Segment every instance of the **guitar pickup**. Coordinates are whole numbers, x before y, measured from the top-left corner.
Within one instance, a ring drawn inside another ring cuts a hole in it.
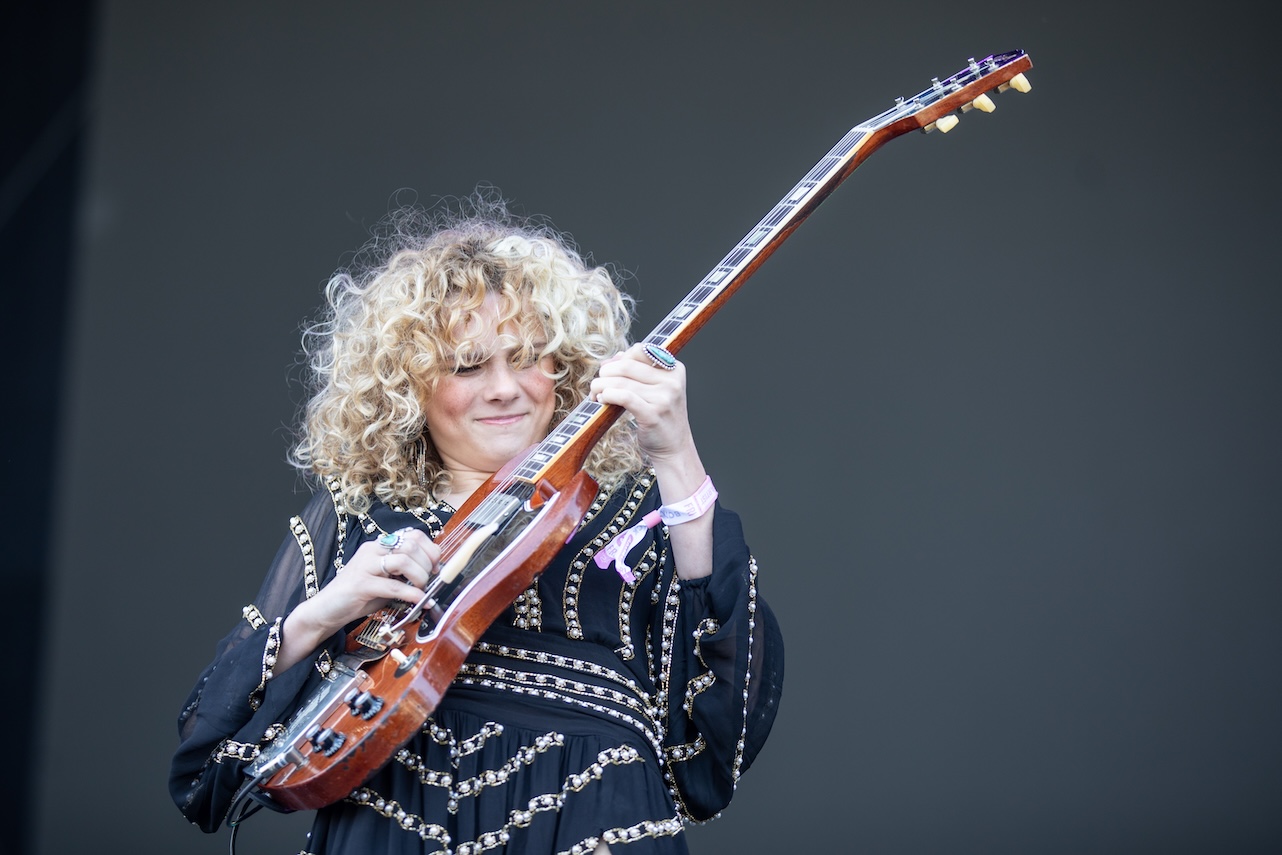
[[[490,494],[468,517],[467,521],[479,528],[491,525],[500,526],[509,519],[521,506],[521,500],[515,496],[496,492]]]

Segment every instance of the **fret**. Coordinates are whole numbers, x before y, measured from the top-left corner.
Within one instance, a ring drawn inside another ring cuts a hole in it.
[[[767,226],[774,226],[783,221],[791,212],[795,208],[795,204],[789,204],[781,203],[761,222]]]
[[[648,342],[656,343],[668,340],[682,325],[679,321],[665,320],[645,339]]]
[[[715,288],[705,284],[701,283],[687,296],[686,301],[697,303],[701,303],[715,292]]]
[[[588,421],[592,413],[599,409],[601,406],[589,401],[585,401],[567,416],[558,430],[575,428],[580,427]],[[585,407],[584,404],[591,404],[591,407]]]
[[[772,233],[773,229],[766,227],[759,227],[746,238],[743,244],[746,247],[755,247],[766,237]]]
[[[794,205],[811,192],[817,186],[817,182],[804,180],[796,186],[791,194],[787,197],[785,201]]]
[[[813,186],[819,183],[828,175],[830,170],[825,162],[826,157],[822,159],[803,177],[803,183],[808,183]]]
[[[867,134],[863,131],[857,128],[851,131],[830,153],[840,159],[844,159]]]

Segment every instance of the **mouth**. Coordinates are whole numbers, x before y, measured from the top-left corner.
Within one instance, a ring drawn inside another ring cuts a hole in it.
[[[479,418],[477,421],[485,425],[501,427],[518,423],[523,419],[525,414],[521,413],[512,414]]]

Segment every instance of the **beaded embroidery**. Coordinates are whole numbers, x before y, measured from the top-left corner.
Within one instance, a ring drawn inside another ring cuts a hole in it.
[[[269,628],[262,661],[261,682],[249,695],[248,702],[251,709],[256,711],[260,707],[267,683],[274,677],[274,667],[276,662],[281,640],[281,629],[283,618],[277,618]]]
[[[305,596],[310,599],[319,591],[313,542],[311,536],[300,516],[295,516],[290,519],[290,528],[297,542],[304,561],[304,574]]]
[[[665,749],[665,759],[669,762],[681,762],[694,758],[706,748],[706,743],[703,737],[699,735],[693,743],[686,743],[670,746]]]
[[[628,498],[608,525],[604,526],[594,539],[584,546],[571,562],[563,596],[563,609],[568,637],[581,641],[584,637],[578,606],[581,588],[585,580],[585,571],[591,563],[591,557],[617,534],[629,526],[640,504],[653,483],[653,474],[645,474],[639,477]],[[591,517],[600,512],[594,501]],[[598,493],[598,501],[603,500],[603,493]]]
[[[219,744],[214,753],[214,762],[221,763],[227,759],[244,762],[252,761],[260,754],[260,746],[251,744],[236,742],[226,738]]]
[[[638,751],[629,745],[599,751],[595,762],[581,772],[569,775],[565,780],[559,792],[543,794],[530,799],[525,808],[511,811],[506,824],[498,830],[483,833],[474,841],[462,843],[454,850],[449,849],[451,840],[447,830],[438,824],[426,822],[422,817],[407,811],[397,801],[384,798],[368,786],[359,788],[348,797],[349,802],[371,808],[387,818],[394,820],[399,827],[425,841],[435,840],[445,847],[437,853],[453,853],[457,855],[473,855],[503,846],[510,842],[512,830],[528,827],[538,813],[561,810],[569,794],[581,791],[589,785],[600,780],[608,766],[620,766],[644,761]]]
[[[344,567],[342,551],[342,545],[346,542],[348,523],[348,516],[341,491],[341,480],[336,476],[327,477],[325,484],[328,490],[337,520],[336,543],[334,562],[336,571],[342,571]]]
[[[517,671],[496,666],[465,663],[455,680],[456,684],[489,688],[540,697],[591,710],[631,725],[652,744],[657,754],[662,752],[661,737],[662,730],[653,717],[653,708],[633,695],[586,682],[556,677],[540,672]]]
[[[513,604],[515,615],[513,625],[518,628],[536,632],[542,630],[542,614],[541,603],[536,582],[519,595]]]
[[[256,630],[266,625],[266,620],[256,605],[251,603],[242,609],[242,614],[244,618],[249,624],[252,629]]]
[[[564,747],[564,736],[553,731],[537,738],[534,745],[524,747],[505,763],[496,769],[490,769],[479,775],[459,781],[452,795],[459,797],[477,796],[484,788],[499,786],[505,783],[523,767],[532,764],[539,754],[545,753],[551,749]]]
[[[588,673],[608,679],[631,690],[640,697],[644,697],[644,692],[635,680],[615,670],[583,659],[504,645],[499,645],[482,641],[475,644],[475,650],[524,661],[548,664],[582,673]]]
[[[621,587],[618,608],[620,645],[615,651],[625,661],[635,658],[635,650],[631,636],[632,608],[636,591],[656,564],[656,551],[652,544],[634,570],[635,580],[632,584],[626,583]]]
[[[593,837],[587,839],[568,850],[563,851],[557,855],[586,855],[593,852],[599,844],[629,843],[647,837],[674,836],[683,832],[683,826],[680,816],[660,821],[645,821],[629,827],[606,829],[599,838]]]
[[[752,644],[747,647],[746,665],[743,684],[743,723],[737,744],[733,767],[733,779],[736,789],[741,772],[748,719],[748,706],[749,692],[752,670]],[[748,601],[748,639],[754,639],[757,588],[756,583],[758,568],[754,557],[749,556]]]

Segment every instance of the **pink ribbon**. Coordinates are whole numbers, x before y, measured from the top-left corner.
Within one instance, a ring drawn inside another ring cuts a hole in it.
[[[607,570],[612,562],[616,565],[615,569],[626,583],[631,584],[637,579],[626,562],[626,558],[631,549],[641,542],[647,531],[657,525],[662,520],[658,509],[645,515],[639,523],[623,531],[598,551],[593,559],[599,568]]]

